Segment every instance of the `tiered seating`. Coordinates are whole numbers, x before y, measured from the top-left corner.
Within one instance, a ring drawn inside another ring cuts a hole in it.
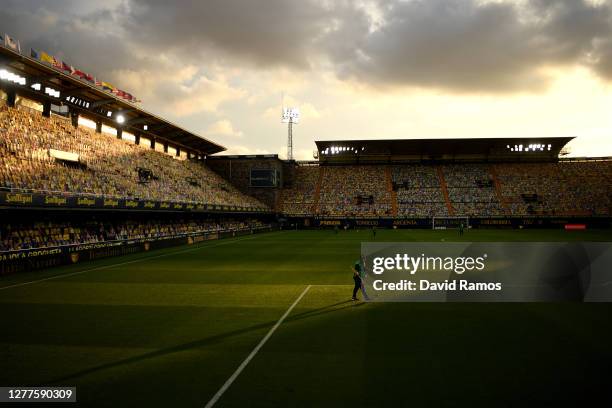
[[[556,163],[510,163],[494,165],[499,186],[498,193],[489,164],[450,164],[441,166],[450,201],[456,216],[547,215],[578,216],[612,216],[612,161],[564,162]],[[323,175],[318,210],[320,215],[343,216],[390,216],[390,195],[387,191],[384,166],[365,166],[322,166]],[[398,217],[422,217],[449,216],[435,165],[407,164],[391,166],[392,183],[397,193]],[[312,214],[318,167],[298,168],[295,186],[284,191],[281,210],[287,214],[302,215]]]
[[[387,184],[384,166],[328,166],[324,168],[319,201],[319,213],[323,215],[344,216],[378,217],[391,215],[391,195],[387,188]]]
[[[498,191],[488,164],[450,164],[441,166],[450,201],[456,216],[547,215],[578,216],[612,216],[612,161],[598,161],[572,162],[565,161],[557,163],[519,163],[494,165],[499,185]],[[321,215],[344,216],[390,216],[390,196],[387,192],[383,166],[365,166],[327,166],[322,168],[323,176],[318,210]],[[435,165],[408,164],[391,166],[392,183],[397,194],[398,217],[417,217],[450,216],[447,208]],[[285,191],[282,209],[287,214],[311,215],[318,168],[308,167],[299,171],[294,188]],[[367,200],[372,195],[372,204]],[[361,204],[356,200],[361,196]]]
[[[577,215],[594,216],[611,214],[612,199],[612,162],[608,161],[598,162],[582,162],[539,163],[521,164],[503,164],[495,165],[500,182],[503,196],[510,206],[512,214],[521,215],[529,214],[542,215],[559,215],[566,216]]]
[[[76,129],[65,119],[58,117],[45,118],[40,113],[24,107],[12,108],[1,106],[0,111],[0,187],[5,188],[77,193],[117,197],[243,206],[264,208],[263,204],[252,198],[241,193],[218,175],[199,162],[176,159],[168,155],[104,134],[99,134],[89,129],[80,127]],[[49,154],[49,149],[78,154],[78,163],[57,160]],[[153,177],[145,181],[139,177],[138,168],[149,170]]]
[[[309,166],[300,166],[295,169],[294,181],[291,188],[284,189],[282,193],[282,202],[280,208],[284,213],[292,215],[305,215],[313,213],[313,207],[315,203],[315,195],[319,174],[319,167]]]
[[[456,216],[502,215],[505,213],[496,195],[493,182],[486,164],[454,164],[452,165],[444,165],[442,168],[447,186],[450,200]]]
[[[392,171],[392,179],[397,192],[398,210],[398,216],[422,217],[443,216],[447,216],[448,212],[437,175],[434,166],[420,165],[413,165],[393,166]]]
[[[160,238],[190,233],[205,232],[232,231],[262,227],[263,223],[254,219],[240,220],[156,220],[138,221],[134,220],[112,221],[97,221],[93,219],[85,222],[65,221],[52,221],[12,224],[3,225],[0,229],[0,251],[20,250],[25,249],[53,247],[78,244],[97,243],[106,241],[153,238]]]

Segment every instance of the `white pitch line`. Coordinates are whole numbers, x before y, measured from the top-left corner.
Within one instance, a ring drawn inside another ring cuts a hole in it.
[[[300,301],[312,286],[308,285],[277,322],[240,365],[205,406],[205,408],[212,408],[219,399],[232,384],[248,364],[259,351],[277,329]]]
[[[0,290],[24,286],[50,280],[82,274],[88,272],[116,267],[139,262],[173,255],[188,252],[195,251],[201,249],[210,248],[255,238],[260,236],[262,234],[257,234],[257,235],[221,242],[214,245],[202,246],[167,253],[153,256],[140,258],[135,260],[112,264],[64,274],[56,275],[49,277],[36,280],[0,287]]]

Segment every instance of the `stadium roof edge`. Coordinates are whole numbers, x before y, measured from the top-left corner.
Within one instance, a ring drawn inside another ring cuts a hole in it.
[[[55,104],[67,106],[71,109],[115,126],[121,126],[112,118],[117,114],[121,113],[126,119],[122,128],[127,130],[132,129],[144,135],[149,135],[197,152],[208,155],[225,151],[225,147],[181,127],[172,122],[142,108],[137,105],[104,90],[87,81],[6,47],[0,43],[0,64],[8,69],[13,70],[31,80],[24,86],[13,85],[2,81],[3,87],[10,87],[22,95],[36,99],[50,101]],[[40,83],[60,91],[61,98],[54,98],[44,93],[42,89],[38,92],[31,88],[32,83]],[[89,109],[82,106],[76,106],[66,102],[65,96],[77,96],[91,103]],[[110,118],[93,109],[102,107],[114,113]],[[135,124],[146,124],[148,129],[144,131],[143,127],[136,128]]]
[[[364,140],[323,140],[316,141],[319,162],[324,163],[378,162],[425,161],[481,161],[510,160],[551,161],[558,160],[564,146],[575,137],[510,138],[454,138],[432,139],[386,139]]]
[[[235,154],[216,154],[218,155],[208,156],[207,159],[216,160],[238,159],[242,160],[261,159],[266,159],[281,160],[278,156],[278,154],[241,154],[243,155]]]

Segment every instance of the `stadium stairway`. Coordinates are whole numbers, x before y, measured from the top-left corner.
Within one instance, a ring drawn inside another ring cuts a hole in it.
[[[501,183],[498,178],[496,170],[494,165],[489,166],[489,173],[491,176],[493,181],[496,194],[498,200],[505,214],[510,214],[508,203],[505,197],[503,196],[502,191]]]
[[[440,184],[440,187],[443,193],[443,194],[448,211],[450,216],[454,216],[455,212],[453,207],[450,201],[448,190],[443,171],[441,166],[436,166],[436,169]]]
[[[396,218],[398,211],[397,192],[393,190],[393,185],[391,171],[391,167],[386,167],[385,171],[387,190],[391,199],[391,215]]]
[[[315,191],[314,199],[314,203],[312,209],[312,213],[314,214],[318,214],[321,187],[322,183],[324,167],[319,166],[319,174]]]
[[[276,194],[275,205],[275,211],[277,212],[281,212],[283,209],[283,193],[284,189],[282,188],[278,190],[278,194]]]

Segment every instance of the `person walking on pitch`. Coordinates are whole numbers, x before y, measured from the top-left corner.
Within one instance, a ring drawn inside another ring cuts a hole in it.
[[[368,302],[369,298],[366,292],[363,280],[365,277],[365,271],[363,262],[361,260],[357,260],[351,269],[353,272],[353,276],[354,284],[352,300],[354,301],[358,300],[357,295],[357,291],[361,290],[364,300]]]
[[[358,263],[360,270],[361,286],[361,290],[363,297],[364,301],[369,301],[370,299],[368,295],[367,294],[365,286],[366,272],[365,265],[366,259],[364,256]]]
[[[357,292],[361,289],[362,283],[360,272],[361,267],[359,261],[357,261],[351,269],[353,273],[354,286],[351,300],[356,301],[358,300],[357,296]]]

